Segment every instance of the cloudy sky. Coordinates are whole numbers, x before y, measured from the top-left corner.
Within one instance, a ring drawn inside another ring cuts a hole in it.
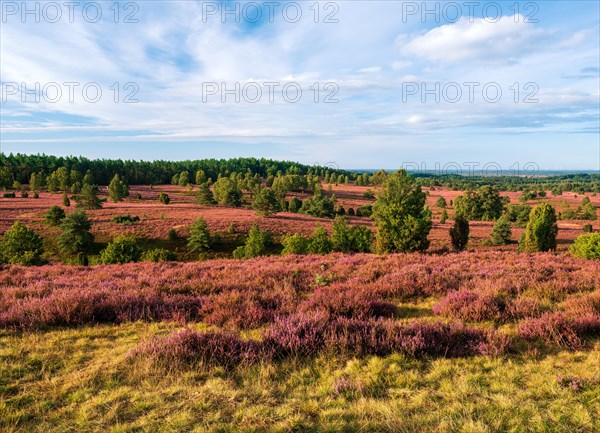
[[[600,52],[599,3],[595,1],[482,2],[315,1],[229,2],[161,1],[115,2],[80,2],[70,7],[61,2],[27,2],[25,12],[22,2],[3,1],[0,27],[1,151],[141,159],[191,159],[213,157],[255,156],[322,164],[330,162],[346,168],[392,168],[417,165],[430,169],[449,164],[497,164],[506,170],[534,163],[543,169],[600,169]]]

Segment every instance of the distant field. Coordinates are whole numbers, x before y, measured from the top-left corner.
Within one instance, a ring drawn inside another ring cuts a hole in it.
[[[500,432],[509,431],[598,432],[600,404],[600,262],[577,260],[565,254],[516,254],[509,252],[481,252],[443,255],[345,255],[268,257],[250,260],[220,260],[197,263],[136,264],[86,267],[56,265],[31,268],[5,267],[0,272],[0,430],[49,432],[222,431],[397,431]]]

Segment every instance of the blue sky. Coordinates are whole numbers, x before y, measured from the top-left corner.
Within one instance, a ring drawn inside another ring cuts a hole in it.
[[[506,169],[533,162],[543,169],[600,169],[600,13],[598,1],[480,2],[470,10],[467,2],[427,2],[427,8],[440,11],[422,17],[424,2],[356,1],[326,2],[279,2],[270,21],[268,4],[245,2],[147,1],[121,3],[117,21],[113,2],[97,2],[103,17],[94,23],[93,7],[83,16],[84,1],[73,9],[73,23],[65,6],[60,21],[52,22],[56,11],[40,3],[39,23],[31,13],[22,20],[21,2],[1,2],[3,18],[0,24],[1,151],[141,159],[190,159],[214,157],[256,156],[323,164],[332,162],[344,168],[391,168],[414,164],[430,169],[450,163],[495,163]],[[19,93],[22,82],[30,89],[56,82],[63,95],[54,96],[55,86],[37,103],[30,94],[24,104]],[[264,94],[252,104],[253,93],[241,94],[238,104],[230,94],[224,104],[220,98],[223,84],[230,89],[258,86]],[[296,104],[285,100],[280,89],[291,84],[302,89],[302,96]],[[90,82],[103,91],[96,103],[84,99],[81,88]],[[278,83],[272,103],[265,83]],[[221,16],[226,6],[230,10],[237,5],[241,14]],[[124,103],[123,99],[133,91],[137,103]],[[335,104],[322,101],[335,89]],[[68,83],[78,83],[70,101]],[[206,94],[212,82],[219,87],[214,94]],[[292,22],[297,9],[303,13],[297,22]],[[137,22],[123,22],[129,13]],[[315,103],[315,82],[320,91]],[[28,2],[28,8],[34,10],[36,2]],[[255,21],[257,9],[263,14]]]

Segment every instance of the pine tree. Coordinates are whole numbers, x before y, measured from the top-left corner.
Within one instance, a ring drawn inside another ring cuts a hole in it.
[[[16,221],[8,231],[4,235],[0,242],[0,263],[4,263],[27,266],[41,264],[41,256],[43,253],[43,243],[41,238],[32,230],[27,227],[19,221]]]
[[[510,222],[505,214],[500,218],[499,218],[493,227],[491,235],[491,243],[495,245],[505,245],[510,243],[512,234]]]
[[[190,252],[204,252],[210,249],[210,243],[211,243],[209,230],[208,230],[206,221],[200,216],[192,225],[190,231],[190,235],[187,246]]]
[[[252,207],[256,212],[257,214],[266,217],[268,217],[282,210],[276,196],[272,189],[261,189],[258,193],[254,199],[252,203]]]
[[[465,250],[468,243],[469,237],[469,223],[467,219],[462,214],[458,214],[455,218],[454,226],[450,230],[450,235],[453,248],[458,251],[462,251]]]
[[[211,205],[215,204],[215,200],[212,192],[209,187],[208,183],[204,182],[204,183],[199,184],[199,190],[196,195],[197,203],[203,205]]]
[[[61,252],[74,255],[80,252],[84,252],[91,247],[93,240],[93,236],[89,231],[91,228],[91,224],[85,212],[81,210],[70,214],[65,218],[61,224],[62,233],[59,235],[58,240],[59,248]]]
[[[102,201],[98,197],[98,187],[94,185],[85,185],[82,189],[81,193],[76,199],[77,204],[77,208],[88,210],[93,210],[102,208]]]
[[[113,202],[120,202],[124,198],[129,196],[129,189],[127,184],[120,178],[119,174],[115,174],[110,183],[108,187],[109,195]]]
[[[558,231],[557,218],[555,210],[552,206],[547,203],[543,203],[531,210],[529,221],[526,227],[524,235],[520,243],[520,249],[527,252],[547,251],[556,249],[556,238]]]

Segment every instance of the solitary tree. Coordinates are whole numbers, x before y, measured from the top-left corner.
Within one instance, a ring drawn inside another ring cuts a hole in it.
[[[198,185],[205,184],[203,183],[207,182],[207,178],[205,172],[201,169],[196,172],[195,181],[195,183]]]
[[[308,250],[312,254],[327,254],[331,252],[333,248],[333,245],[331,241],[325,228],[321,226],[317,226],[313,232],[311,236]]]
[[[187,244],[189,251],[196,253],[197,252],[204,252],[210,249],[210,234],[206,222],[203,217],[199,217],[192,225],[190,231],[190,236],[188,239],[188,244]]]
[[[381,189],[377,197],[373,210],[373,217],[377,226],[377,244],[379,251],[383,253],[396,252],[421,251],[428,248],[429,244],[427,237],[431,227],[431,212],[425,205],[426,195],[412,177],[404,170],[400,170],[384,178]]]
[[[76,254],[80,252],[84,252],[91,247],[94,237],[89,231],[91,228],[91,224],[85,212],[86,211],[77,211],[68,215],[61,224],[62,233],[59,235],[58,240],[59,247],[62,252],[68,254]]]
[[[454,249],[458,251],[462,251],[465,250],[469,239],[469,222],[462,214],[458,214],[455,218],[454,226],[450,230],[450,235],[452,244]]]
[[[17,220],[0,241],[0,263],[4,263],[28,266],[40,264],[43,251],[43,243],[41,238],[32,230]]]
[[[281,209],[280,205],[274,192],[270,189],[261,189],[256,195],[252,203],[252,207],[260,216],[268,217],[280,211]]]
[[[507,216],[505,215],[499,218],[493,227],[491,235],[491,240],[492,244],[497,245],[505,245],[510,243],[512,234],[510,222]]]
[[[47,223],[54,226],[58,226],[65,217],[66,216],[64,210],[58,206],[52,206],[46,214],[45,216]]]
[[[125,197],[129,196],[129,189],[127,184],[120,178],[119,174],[115,174],[110,183],[108,187],[109,195],[111,199],[115,202],[120,202]]]
[[[168,205],[170,202],[170,197],[166,194],[161,192],[158,197],[158,201],[162,204]]]
[[[537,206],[531,211],[529,221],[526,227],[524,235],[520,243],[521,249],[528,252],[547,251],[556,249],[556,238],[558,231],[557,218],[555,210],[552,206],[547,203],[543,203]]]
[[[63,206],[68,207],[70,207],[71,203],[66,191],[62,193],[64,194],[63,195],[62,202]]]
[[[199,189],[196,195],[197,203],[203,205],[211,205],[215,203],[214,196],[207,182],[199,184]]]
[[[99,199],[98,194],[98,187],[94,185],[85,185],[82,189],[81,193],[76,199],[78,209],[79,208],[89,210],[99,209],[102,208],[102,200]]]
[[[446,209],[443,209],[441,215],[440,220],[440,224],[445,224],[445,223],[448,218],[448,214]]]
[[[436,206],[440,208],[445,209],[447,205],[447,203],[443,196],[439,196],[439,197],[436,202]]]

